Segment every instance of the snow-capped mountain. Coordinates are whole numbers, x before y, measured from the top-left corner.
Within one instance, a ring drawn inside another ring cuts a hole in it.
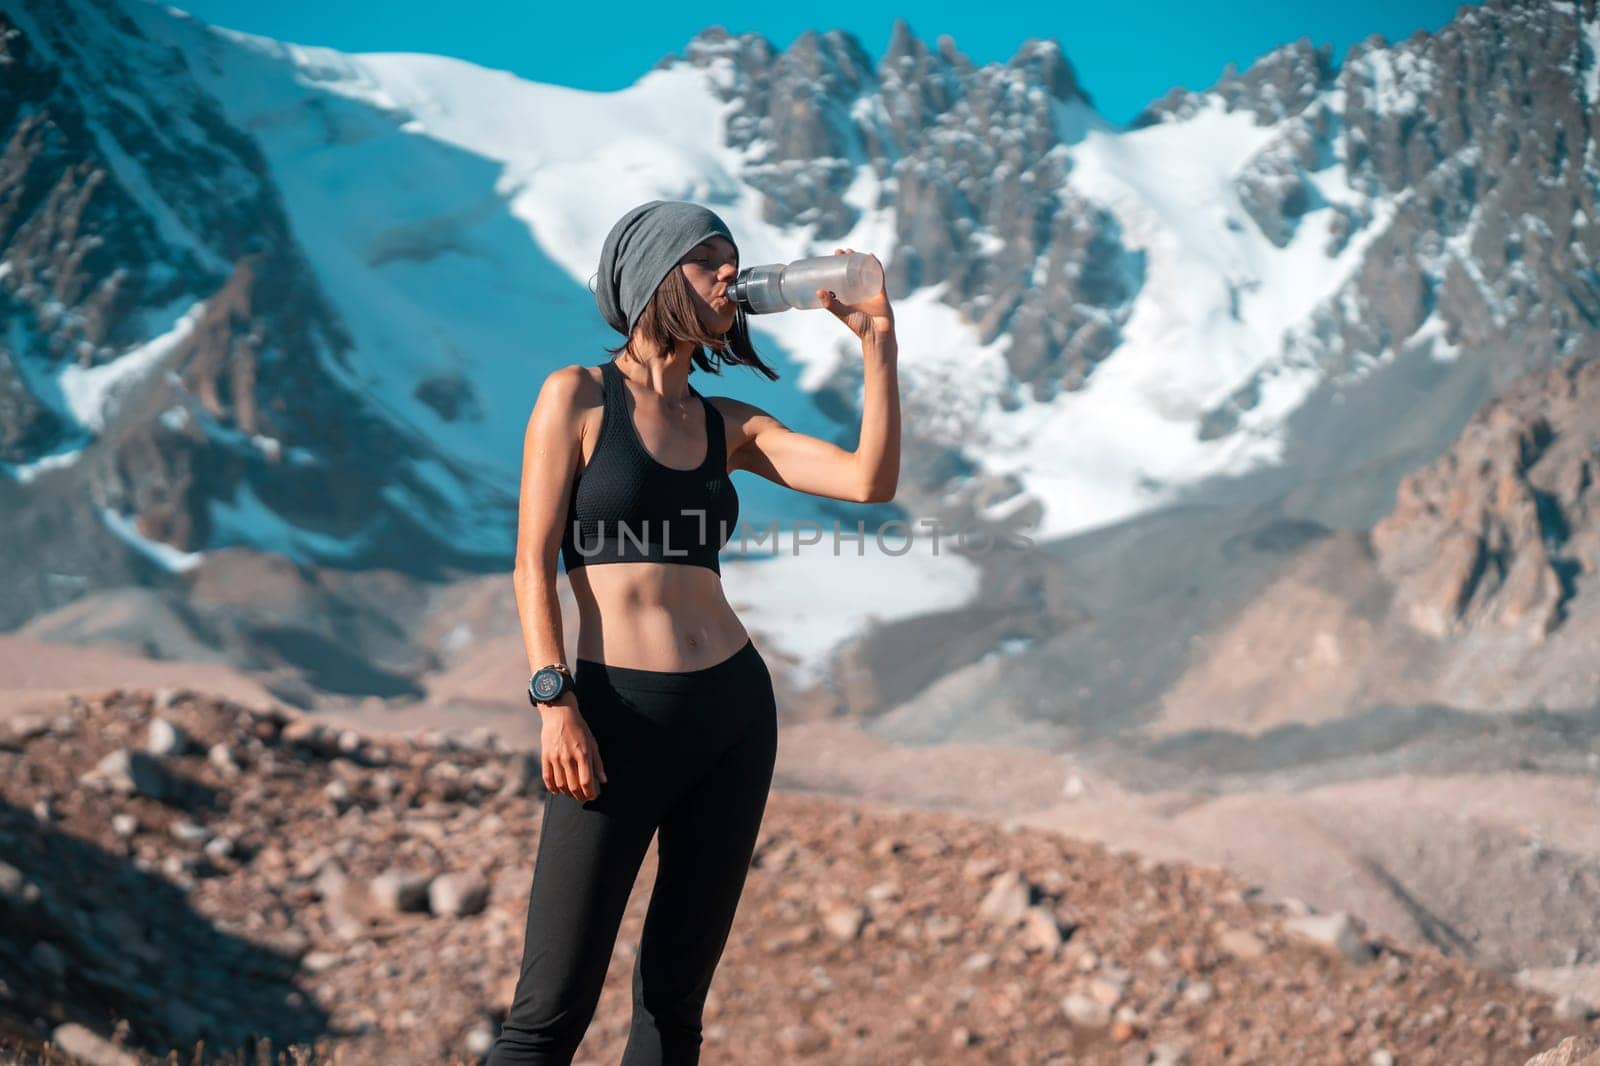
[[[579,92],[428,54],[343,54],[238,34],[140,0],[31,0],[0,16],[4,34],[0,224],[0,490],[7,540],[8,624],[149,560],[180,575],[209,549],[241,543],[324,564],[504,567],[511,554],[521,433],[542,376],[566,362],[598,362],[611,342],[587,288],[606,229],[628,207],[652,196],[703,201],[730,221],[747,264],[857,247],[884,259],[900,326],[907,452],[899,504],[910,512],[1023,527],[1038,539],[1089,530],[1179,499],[1196,486],[1286,462],[1298,447],[1294,416],[1314,393],[1338,390],[1408,351],[1460,365],[1461,391],[1481,401],[1519,372],[1549,363],[1600,323],[1597,212],[1600,19],[1593,5],[1497,2],[1466,8],[1438,34],[1361,42],[1339,63],[1302,40],[1197,93],[1175,91],[1123,129],[1101,118],[1056,42],[1029,40],[1008,63],[976,66],[945,36],[930,49],[903,20],[877,63],[845,32],[806,33],[781,53],[758,35],[709,29],[618,93]],[[795,313],[752,320],[784,379],[759,390],[735,373],[711,387],[760,403],[796,427],[849,442],[859,371],[850,339],[828,315]],[[1318,446],[1318,463],[1341,471],[1416,440],[1406,428],[1365,422],[1352,448]],[[752,478],[739,484],[752,523],[838,513]]]

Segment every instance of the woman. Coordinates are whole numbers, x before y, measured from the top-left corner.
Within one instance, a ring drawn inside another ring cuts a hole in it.
[[[525,440],[515,586],[530,664],[537,670],[529,692],[541,714],[541,763],[547,794],[529,904],[523,961],[511,1009],[488,1060],[491,1065],[570,1063],[597,1006],[625,904],[652,836],[659,831],[658,863],[633,974],[633,1016],[623,1066],[698,1062],[704,1002],[733,921],[763,816],[776,755],[776,706],[768,668],[723,594],[717,552],[736,531],[737,497],[727,474],[739,468],[808,494],[859,502],[890,500],[899,476],[899,414],[894,319],[884,291],[854,306],[822,293],[824,305],[861,340],[865,365],[865,401],[858,445],[853,452],[790,429],[758,407],[726,397],[704,398],[688,381],[692,364],[716,374],[703,348],[776,378],[751,347],[743,311],[725,294],[738,269],[738,248],[720,217],[690,202],[650,201],[623,215],[604,241],[596,297],[605,320],[627,339],[600,366],[568,366],[549,374],[534,405]],[[580,611],[577,655],[570,675],[566,669],[554,565],[560,552]]]

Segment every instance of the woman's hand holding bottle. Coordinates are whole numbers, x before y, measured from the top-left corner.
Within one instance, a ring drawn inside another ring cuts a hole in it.
[[[894,335],[894,316],[886,291],[886,285],[880,284],[877,292],[852,303],[843,302],[831,291],[819,290],[818,295],[822,306],[835,315],[861,340],[890,338]],[[835,255],[856,255],[853,249],[835,248]],[[881,263],[878,263],[878,276],[882,276]],[[877,256],[871,258],[877,263]]]

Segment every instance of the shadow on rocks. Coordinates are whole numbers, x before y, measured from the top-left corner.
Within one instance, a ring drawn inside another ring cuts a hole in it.
[[[163,1056],[175,1049],[181,1062],[255,1061],[272,1047],[309,1046],[327,1030],[328,1015],[296,986],[297,951],[294,945],[267,946],[223,930],[193,908],[183,891],[165,878],[0,799],[0,1047],[23,1048],[67,1031],[83,1035],[78,1026],[144,1052]]]

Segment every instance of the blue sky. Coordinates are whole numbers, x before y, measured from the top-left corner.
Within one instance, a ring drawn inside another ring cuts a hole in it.
[[[347,51],[423,51],[455,56],[539,81],[601,91],[623,88],[707,26],[721,25],[732,32],[758,31],[782,49],[804,30],[844,29],[854,34],[875,61],[884,53],[895,16],[905,15],[916,35],[930,44],[949,33],[961,51],[978,63],[1005,61],[1030,36],[1059,40],[1102,115],[1121,124],[1176,84],[1199,90],[1213,83],[1230,60],[1242,68],[1267,50],[1305,35],[1315,44],[1331,43],[1338,63],[1350,45],[1376,32],[1392,42],[1445,25],[1462,5],[1434,0],[1354,0],[1316,5],[1219,3],[1214,0],[1154,0],[1118,7],[1068,0],[1051,6],[975,4],[968,0],[925,0],[917,5],[861,0],[806,8],[770,0],[721,4],[538,3],[503,0],[387,0],[382,4],[349,0],[180,0],[175,5],[218,25],[303,44],[324,45]]]

